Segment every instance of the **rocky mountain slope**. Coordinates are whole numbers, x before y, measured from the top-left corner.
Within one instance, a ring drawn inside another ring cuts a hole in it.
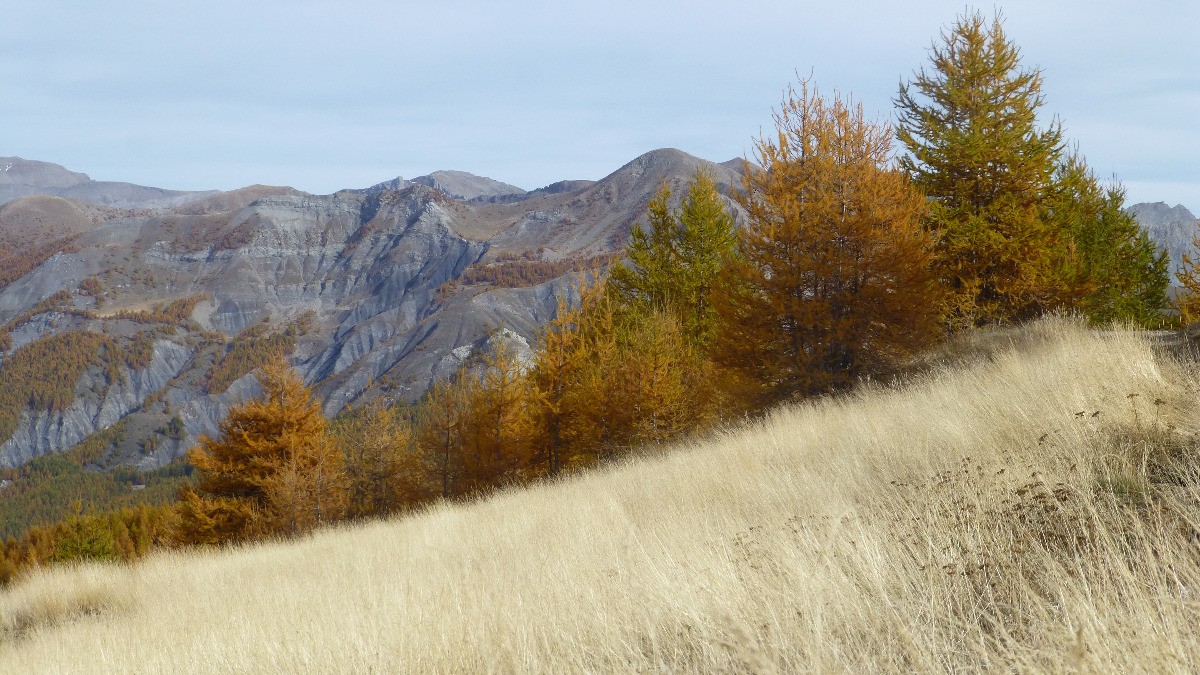
[[[709,168],[725,194],[738,182],[737,163],[716,165],[675,150],[658,150],[641,156],[599,181],[566,181],[529,192],[489,179],[451,171],[318,197],[288,188],[256,186],[235,191],[164,195],[167,191],[117,191],[97,204],[68,196],[104,187],[55,165],[11,159],[10,193],[33,189],[0,208],[0,235],[12,240],[13,257],[38,263],[0,283],[0,379],[39,368],[66,382],[44,402],[0,398],[0,466],[14,466],[42,454],[65,451],[105,428],[113,440],[89,451],[88,460],[100,467],[124,462],[152,468],[178,457],[200,433],[211,432],[231,404],[254,393],[254,378],[245,376],[264,352],[282,347],[316,390],[330,415],[366,395],[416,400],[435,378],[448,375],[489,337],[529,345],[554,311],[580,265],[611,258],[664,180],[678,192],[700,166]]]
[[[1192,236],[1197,233],[1198,218],[1182,205],[1170,207],[1164,202],[1140,203],[1127,208],[1127,212],[1134,216],[1142,227],[1146,229],[1152,239],[1168,251],[1172,276],[1180,266],[1183,253],[1192,250]]]

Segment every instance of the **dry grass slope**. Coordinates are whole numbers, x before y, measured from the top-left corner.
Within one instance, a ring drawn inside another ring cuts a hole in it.
[[[89,567],[40,573],[0,597],[0,670],[8,672],[346,672],[865,671],[1167,672],[1192,670],[1200,658],[1200,564],[1195,536],[1200,523],[1200,479],[1175,463],[1196,446],[1198,381],[1194,367],[1155,353],[1150,336],[1131,332],[1093,332],[1061,319],[995,335],[917,382],[779,410],[767,419],[664,453],[557,483],[512,491],[478,503],[437,507],[406,519],[326,532],[302,541],[202,554],[169,553],[128,568]]]

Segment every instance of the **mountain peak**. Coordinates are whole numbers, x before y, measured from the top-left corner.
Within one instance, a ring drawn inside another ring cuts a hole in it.
[[[517,194],[526,194],[526,190],[503,182],[462,171],[450,170],[439,170],[424,176],[414,178],[411,182],[421,184],[438,190],[450,197],[458,199],[467,200],[483,197],[493,197]]]
[[[18,157],[0,157],[0,185],[28,186],[34,188],[63,189],[90,182],[90,177],[83,173],[73,172],[58,164],[25,159]]]

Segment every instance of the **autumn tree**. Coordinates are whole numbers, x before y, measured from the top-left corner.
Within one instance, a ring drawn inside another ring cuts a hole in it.
[[[762,169],[749,168],[740,201],[750,221],[740,232],[736,256],[724,270],[714,300],[719,318],[714,357],[730,374],[731,389],[757,403],[826,391],[890,367],[935,339],[941,295],[931,273],[931,241],[921,224],[926,202],[904,174],[892,168],[892,134],[888,127],[865,120],[861,106],[837,95],[827,102],[803,80],[798,92],[791,88],[780,110],[774,114],[777,135],[756,141],[756,155]]]
[[[930,200],[928,226],[935,237],[937,274],[950,292],[947,319],[955,327],[1028,319],[1050,308],[1073,304],[1077,288],[1072,282],[1069,237],[1058,224],[1044,216],[1064,147],[1062,129],[1058,122],[1040,129],[1036,116],[1043,103],[1041,71],[1022,67],[1019,49],[1006,37],[999,15],[990,22],[977,12],[959,18],[931,48],[931,68],[918,70],[913,81],[902,84],[896,101],[899,119],[896,136],[908,150],[899,163]]]
[[[466,428],[468,443],[464,463],[464,478],[470,491],[479,491],[515,477],[515,472],[529,464],[528,426],[529,422],[529,393],[523,365],[518,359],[514,349],[504,340],[494,340],[493,350],[484,360],[478,386],[473,388],[469,404],[468,419],[470,423]]]
[[[609,383],[596,393],[610,399],[610,405],[595,408],[596,413],[608,415],[608,443],[619,449],[661,444],[684,433],[707,425],[715,413],[717,398],[711,364],[698,347],[691,342],[689,333],[677,315],[667,310],[651,309],[643,312],[625,316],[618,329],[617,354],[604,378]]]
[[[351,414],[337,425],[335,436],[344,454],[346,475],[347,515],[351,517],[386,516],[423,501],[430,496],[419,457],[410,446],[413,435],[412,425],[393,408],[380,400],[376,400]]]
[[[187,456],[198,476],[196,487],[183,490],[180,500],[180,539],[185,543],[219,543],[275,533],[296,534],[341,517],[344,509],[344,478],[341,454],[332,442],[319,404],[294,370],[280,358],[259,369],[263,397],[233,407],[220,425],[217,437],[202,436]]]
[[[581,285],[581,305],[573,308],[564,297],[559,300],[555,316],[543,329],[530,371],[531,415],[531,443],[536,457],[546,464],[544,470],[547,475],[556,475],[568,465],[578,449],[578,429],[585,411],[580,401],[584,393],[581,378],[588,365],[590,354],[587,341],[581,331],[583,314],[597,300],[597,286]]]
[[[670,210],[671,191],[665,182],[648,206],[648,226],[637,224],[632,228],[630,241],[625,251],[629,264],[612,268],[609,287],[625,305],[669,312],[676,316],[694,345],[707,345],[714,329],[715,317],[710,301],[711,292],[724,259],[732,253],[736,238],[735,222],[717,191],[712,174],[706,169],[700,169],[688,185],[687,194],[677,212]]]
[[[434,383],[418,409],[415,445],[415,449],[424,463],[425,471],[437,494],[444,500],[460,494],[465,452],[465,432],[472,394],[470,381],[464,377],[451,381],[439,381]]]
[[[572,308],[562,301],[555,319],[548,325],[539,343],[529,376],[533,398],[533,442],[549,474],[616,455],[642,445],[660,443],[710,422],[716,412],[717,398],[709,363],[674,313],[639,302],[624,307],[619,295],[608,292],[609,279],[599,274],[578,280],[579,303]]]
[[[1200,321],[1200,262],[1194,257],[1193,253],[1200,249],[1200,221],[1197,230],[1193,234],[1190,249],[1182,255],[1181,264],[1176,273],[1180,287],[1171,304],[1174,309],[1178,312],[1180,325],[1186,326]]]
[[[1054,191],[1048,201],[1047,217],[1068,235],[1074,247],[1073,283],[1082,291],[1078,307],[1094,324],[1105,324],[1117,321],[1131,322],[1146,327],[1161,327],[1168,302],[1166,292],[1170,280],[1167,253],[1158,247],[1134,218],[1124,210],[1124,190],[1118,183],[1103,186],[1075,149],[1066,156],[1056,173]]]

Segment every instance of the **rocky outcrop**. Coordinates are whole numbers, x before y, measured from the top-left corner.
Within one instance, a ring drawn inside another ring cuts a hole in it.
[[[135,370],[125,370],[114,384],[98,392],[104,377],[100,372],[89,372],[78,386],[74,402],[64,410],[53,412],[28,412],[24,414],[14,434],[0,445],[0,466],[8,467],[17,466],[35,457],[69,448],[96,432],[108,428],[141,407],[147,397],[165,387],[169,381],[181,373],[192,354],[187,348],[166,340],[155,341],[152,360],[146,368]]]
[[[1171,207],[1161,201],[1156,203],[1141,203],[1131,206],[1127,210],[1147,232],[1152,240],[1168,252],[1172,283],[1177,283],[1174,275],[1180,266],[1182,257],[1185,252],[1195,253],[1192,243],[1192,236],[1197,233],[1197,217],[1181,204]]]

